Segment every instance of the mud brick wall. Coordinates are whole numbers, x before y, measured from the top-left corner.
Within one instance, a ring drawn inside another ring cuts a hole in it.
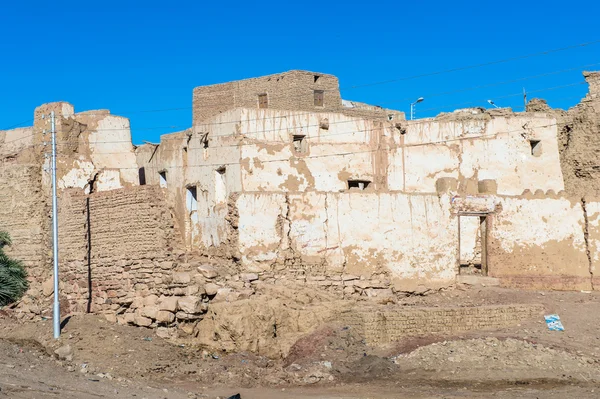
[[[452,334],[475,330],[496,329],[515,325],[523,321],[541,316],[543,309],[542,305],[515,305],[454,308],[426,308],[389,312],[384,311],[364,312],[347,311],[341,315],[341,319],[348,325],[362,332],[370,344],[383,344],[397,341],[407,336],[440,335]]]
[[[6,253],[13,257],[22,261],[27,268],[30,278],[34,285],[48,274],[43,266],[45,258],[49,220],[47,215],[46,200],[41,188],[41,167],[18,165],[8,165],[0,163],[0,229],[9,232],[13,242],[12,246],[5,248]]]
[[[80,191],[66,191],[61,198],[59,219],[61,279],[64,285],[63,292],[69,305],[69,311],[80,312],[90,311],[94,312],[116,310],[131,303],[135,296],[144,296],[160,293],[167,287],[173,265],[174,248],[177,244],[173,230],[173,222],[169,211],[164,202],[162,190],[151,186],[142,186],[132,188],[95,193],[87,196]]]
[[[235,107],[258,108],[258,95],[266,93],[268,97],[268,108],[296,110],[319,111],[341,110],[341,100],[338,80],[335,76],[303,71],[291,71],[285,73],[208,86],[196,87],[193,92],[193,123],[196,125],[210,117]],[[314,106],[314,90],[324,90],[324,101],[323,106]]]

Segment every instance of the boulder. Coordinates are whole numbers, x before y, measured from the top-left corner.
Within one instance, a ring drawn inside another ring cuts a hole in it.
[[[144,298],[144,305],[147,306],[154,306],[157,304],[159,297],[156,295],[150,295]]]
[[[205,278],[210,279],[216,278],[218,275],[217,271],[211,266],[209,265],[202,265],[197,268],[198,272],[202,274]]]
[[[241,279],[246,282],[251,282],[259,279],[259,276],[255,273],[244,273],[240,275],[240,277]]]
[[[149,327],[152,323],[152,319],[146,317],[140,316],[136,316],[134,317],[134,321],[133,323],[139,326],[145,327]]]
[[[167,323],[165,324],[171,323],[175,320],[175,316],[174,313],[167,311],[158,311],[155,318],[157,322],[162,323]]]
[[[43,295],[47,297],[53,294],[54,292],[54,283],[53,278],[49,278],[49,279],[43,282],[42,285],[42,289]]]
[[[165,311],[174,312],[177,310],[178,302],[178,298],[173,296],[173,297],[163,297],[159,303],[159,310],[161,311]]]
[[[173,273],[172,280],[173,284],[184,285],[189,284],[191,280],[191,277],[189,273],[185,272],[176,272],[178,273]]]
[[[156,319],[156,316],[159,310],[159,306],[145,306],[147,307],[142,308],[140,314],[145,317],[153,319]]]
[[[63,360],[72,361],[73,351],[70,345],[67,344],[55,350],[54,352],[60,360]]]
[[[207,283],[205,286],[205,290],[207,295],[209,296],[213,296],[216,295],[220,287],[217,285],[213,283]]]
[[[200,298],[195,296],[185,296],[178,299],[178,309],[186,313],[193,314],[202,313],[202,303]]]

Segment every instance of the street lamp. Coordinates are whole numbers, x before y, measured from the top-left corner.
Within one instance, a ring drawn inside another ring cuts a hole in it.
[[[413,120],[414,118],[414,107],[416,104],[421,102],[425,100],[424,99],[423,97],[419,97],[415,102],[411,103],[410,114],[410,119]]]
[[[496,108],[500,108],[491,100],[487,100],[488,103]]]

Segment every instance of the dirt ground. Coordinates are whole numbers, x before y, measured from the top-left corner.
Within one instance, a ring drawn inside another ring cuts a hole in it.
[[[412,337],[385,347],[370,347],[358,333],[343,325],[328,324],[297,341],[285,359],[272,359],[247,353],[217,353],[186,343],[163,340],[147,329],[113,324],[96,315],[74,316],[65,320],[61,340],[52,340],[51,321],[19,322],[8,313],[0,311],[0,398],[132,398],[226,398],[237,393],[243,398],[328,398],[562,398],[566,397],[595,398],[600,390],[600,335],[597,328],[600,323],[600,295],[596,293],[519,291],[489,287],[463,288],[446,290],[426,296],[407,297],[398,303],[381,306],[464,306],[521,303],[538,303],[544,305],[546,313],[559,313],[566,332],[550,332],[542,318],[501,330],[472,332],[458,336],[434,336]]]

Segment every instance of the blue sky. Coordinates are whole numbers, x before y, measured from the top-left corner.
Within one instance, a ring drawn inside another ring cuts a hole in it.
[[[6,2],[0,11],[0,129],[19,124],[30,125],[34,108],[42,103],[63,100],[73,103],[77,111],[103,109],[131,118],[133,142],[158,141],[160,134],[184,129],[191,125],[192,87],[298,69],[330,73],[339,76],[343,98],[375,104],[408,112],[410,102],[422,95],[426,100],[417,108],[417,117],[425,117],[467,106],[487,106],[487,98],[520,111],[523,105],[521,93],[524,86],[531,96],[545,98],[554,107],[569,108],[587,93],[580,70],[600,70],[600,43],[516,61],[414,79],[403,78],[525,55],[600,40],[598,25],[600,1],[568,2],[552,0],[543,3],[522,1],[411,1],[313,1],[293,2],[117,1],[89,2],[79,1],[36,1]],[[375,85],[369,84],[391,80],[395,82]],[[517,82],[496,84],[523,78]]]

